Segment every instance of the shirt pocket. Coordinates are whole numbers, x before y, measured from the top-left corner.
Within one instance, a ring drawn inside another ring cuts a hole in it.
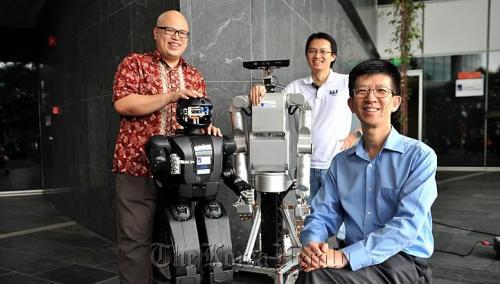
[[[381,225],[385,224],[388,221],[393,218],[395,213],[397,209],[400,190],[396,188],[380,187],[377,191],[376,207],[377,211],[377,216]]]

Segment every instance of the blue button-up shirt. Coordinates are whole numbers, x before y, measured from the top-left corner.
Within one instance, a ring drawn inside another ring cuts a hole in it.
[[[362,143],[337,155],[333,160],[326,176],[325,186],[321,188],[312,202],[312,214],[305,219],[305,227],[301,234],[303,246],[313,242],[323,242],[336,233],[344,221],[346,229],[346,246],[342,250],[348,259],[353,272],[364,267],[381,263],[390,257],[402,251],[414,256],[426,258],[431,257],[434,247],[432,228],[431,206],[438,195],[435,177],[437,165],[437,157],[433,150],[422,142],[401,135],[393,128],[379,154],[372,160],[364,149]]]

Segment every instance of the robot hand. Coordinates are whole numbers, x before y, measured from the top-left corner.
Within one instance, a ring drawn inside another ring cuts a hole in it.
[[[310,194],[310,190],[306,186],[299,184],[295,181],[293,187],[293,188],[295,191],[295,195],[297,200],[306,200],[309,198]]]
[[[306,187],[295,182],[295,194],[297,202],[297,206],[295,208],[295,218],[298,220],[304,220],[307,215],[309,215],[309,206],[306,201],[309,196],[310,192],[310,190]]]
[[[240,194],[240,198],[247,204],[253,206],[255,203],[254,192],[255,190],[250,188],[249,189],[243,190]]]
[[[238,215],[240,215],[240,219],[244,220],[251,219],[253,216],[253,208],[255,204],[255,190],[251,188],[247,188],[249,189],[241,190],[239,198],[233,205],[236,209]]]
[[[305,219],[310,213],[310,208],[305,199],[299,199],[298,198],[296,207],[294,208],[294,212],[296,223],[296,231],[299,236],[303,228]]]
[[[297,206],[296,206],[294,211],[295,215],[295,218],[298,220],[304,220],[307,215],[309,215],[309,206],[305,200],[306,199],[301,199],[297,200]]]

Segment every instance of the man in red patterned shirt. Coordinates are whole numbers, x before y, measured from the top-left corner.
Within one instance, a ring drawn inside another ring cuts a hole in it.
[[[189,26],[184,16],[179,11],[169,10],[160,15],[153,30],[153,35],[156,42],[156,50],[142,54],[132,54],[123,59],[116,72],[113,89],[114,94],[113,98],[114,108],[121,115],[120,127],[115,147],[113,166],[113,171],[117,173],[116,212],[118,240],[118,262],[121,283],[152,283],[152,264],[150,260],[153,224],[157,201],[157,192],[149,171],[144,145],[152,135],[160,134],[171,135],[180,127],[175,118],[176,104],[177,100],[206,96],[206,84],[201,74],[181,57],[187,46],[189,35]],[[207,134],[222,136],[220,129],[211,125],[206,130]]]

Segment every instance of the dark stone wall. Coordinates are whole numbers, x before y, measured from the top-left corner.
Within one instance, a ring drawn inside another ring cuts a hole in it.
[[[284,86],[293,80],[310,75],[305,56],[305,44],[308,36],[314,32],[327,32],[336,39],[338,46],[338,58],[334,66],[335,72],[348,73],[353,66],[363,60],[374,56],[366,47],[346,13],[337,0],[262,0],[258,1],[242,0],[220,0],[216,1],[196,0],[182,0],[180,4],[180,11],[186,15],[191,25],[191,41],[186,58],[201,71],[207,82],[208,94],[215,104],[216,116],[215,123],[223,129],[225,133],[231,133],[229,114],[227,110],[234,96],[248,93],[250,86],[261,78],[263,72],[246,70],[242,66],[242,61],[255,60],[290,59],[290,67],[273,72]],[[375,3],[365,3],[364,14],[375,14]]]

